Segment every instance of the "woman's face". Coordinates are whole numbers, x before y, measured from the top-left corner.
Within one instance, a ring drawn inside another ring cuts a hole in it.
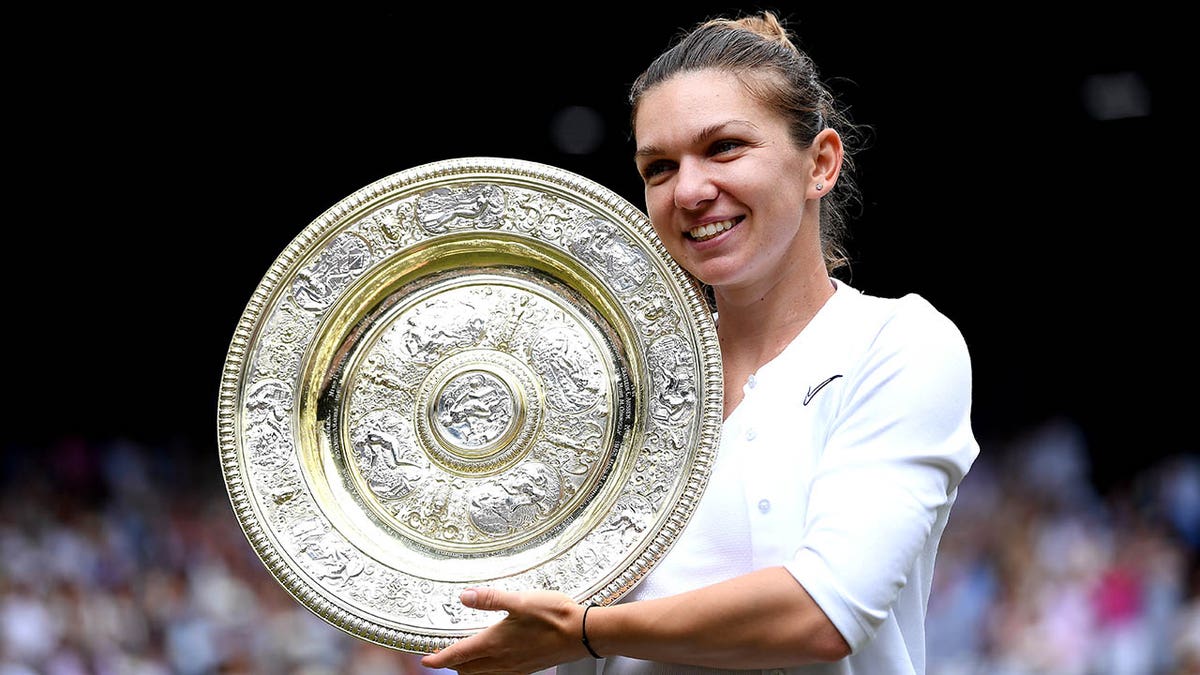
[[[749,95],[736,77],[718,69],[678,74],[648,90],[642,98],[635,117],[636,163],[645,183],[646,208],[655,229],[671,256],[698,279],[719,289],[745,289],[766,292],[771,285],[811,269],[814,254],[820,262],[817,203],[805,200],[813,172],[810,152],[793,144],[784,118]]]

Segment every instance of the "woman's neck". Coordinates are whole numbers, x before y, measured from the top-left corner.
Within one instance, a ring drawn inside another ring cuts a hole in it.
[[[714,289],[719,320],[718,335],[727,373],[749,374],[776,357],[807,325],[834,292],[834,286],[822,263],[799,278],[792,277],[772,284],[767,288],[750,292],[719,288]]]

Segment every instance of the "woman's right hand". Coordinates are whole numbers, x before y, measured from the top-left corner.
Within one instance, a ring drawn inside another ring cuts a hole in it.
[[[532,673],[589,656],[581,641],[581,635],[584,607],[565,594],[554,591],[508,592],[490,588],[472,588],[463,592],[460,598],[464,606],[479,610],[507,612],[507,616],[476,634],[462,639],[436,653],[425,656],[420,662],[426,667],[452,669],[465,674],[490,673]]]

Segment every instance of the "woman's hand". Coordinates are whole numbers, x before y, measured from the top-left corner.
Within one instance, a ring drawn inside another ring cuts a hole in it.
[[[474,635],[463,639],[420,660],[425,667],[454,669],[461,673],[531,673],[588,656],[580,638],[584,608],[566,594],[550,591],[507,592],[489,588],[475,588],[464,591],[460,598],[465,606],[481,610],[508,612],[505,618]]]

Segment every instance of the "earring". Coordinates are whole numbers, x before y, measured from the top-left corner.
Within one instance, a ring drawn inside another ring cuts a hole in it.
[[[818,182],[815,186],[815,190],[819,191],[823,190],[823,184]]]

